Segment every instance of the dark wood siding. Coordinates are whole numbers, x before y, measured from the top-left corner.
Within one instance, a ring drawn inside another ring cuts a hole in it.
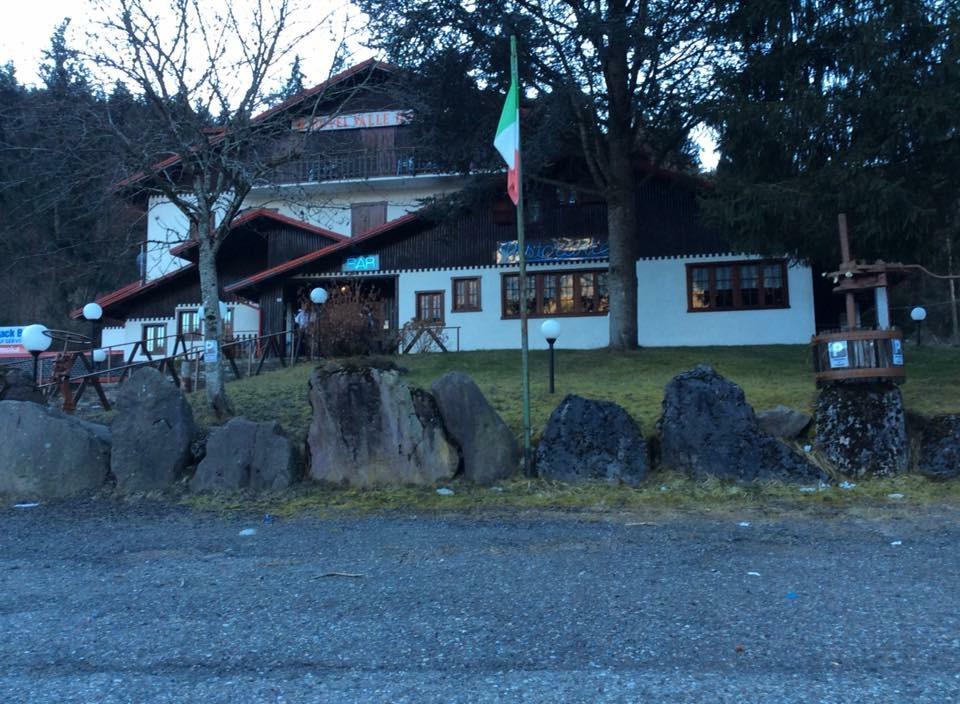
[[[332,238],[291,227],[280,227],[271,229],[265,234],[268,245],[267,266],[272,267],[303,255],[323,248],[335,242]]]
[[[338,271],[345,258],[362,254],[379,254],[381,270],[482,266],[495,264],[497,243],[516,239],[516,224],[505,220],[496,203],[492,202],[448,215],[431,224],[415,223],[345,250],[337,256],[319,262],[305,271],[312,273]],[[714,232],[703,226],[697,219],[695,193],[688,185],[650,181],[638,195],[637,258],[713,254],[730,251],[728,245]],[[603,242],[607,239],[606,205],[599,202],[561,203],[555,192],[537,194],[526,229],[526,238],[530,240],[564,237],[593,237]]]

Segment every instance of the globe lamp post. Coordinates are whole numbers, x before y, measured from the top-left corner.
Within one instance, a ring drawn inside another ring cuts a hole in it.
[[[912,309],[910,315],[912,320],[917,323],[917,342],[918,348],[921,344],[922,330],[923,322],[927,316],[925,308],[921,306],[917,306]]]
[[[323,288],[318,287],[310,290],[310,300],[314,303],[318,305],[323,305],[328,299],[328,295],[327,291]]]
[[[561,327],[558,321],[554,319],[548,319],[541,324],[541,332],[547,341],[549,348],[549,393],[553,394],[555,390],[555,358],[554,347],[556,340],[560,337]]]
[[[84,319],[90,321],[91,325],[91,350],[98,345],[98,326],[103,314],[102,307],[95,302],[90,302],[83,307],[82,311]]]
[[[34,324],[28,326],[23,329],[21,338],[23,346],[33,356],[33,377],[35,385],[38,383],[38,361],[40,354],[48,349],[52,343],[52,338],[46,334],[47,330],[45,326],[38,324]]]

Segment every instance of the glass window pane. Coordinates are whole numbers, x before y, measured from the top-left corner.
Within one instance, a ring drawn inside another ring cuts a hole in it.
[[[597,275],[597,309],[599,312],[606,313],[609,309],[609,296],[607,282],[607,272],[602,272]]]
[[[564,313],[570,313],[574,311],[574,286],[573,282],[574,278],[574,274],[564,274],[559,277],[559,285],[560,311]]]
[[[721,266],[714,269],[715,283],[715,306],[718,308],[728,308],[732,307],[734,303],[733,294],[733,266]]]
[[[740,291],[741,305],[745,307],[752,307],[760,305],[759,272],[759,267],[756,265],[741,265],[739,268],[740,280]]]
[[[595,308],[595,298],[596,290],[595,288],[596,274],[592,273],[584,273],[579,276],[579,284],[580,291],[579,306],[579,310],[583,312],[593,312]]]
[[[783,274],[783,269],[781,264],[765,264],[763,270],[764,305],[784,305],[786,300],[786,292]]]
[[[519,277],[514,275],[504,277],[504,314],[510,316],[519,316],[520,312],[519,295]]]
[[[528,315],[532,315],[536,313],[536,284],[537,276],[532,275],[528,275],[526,279],[526,293],[527,311]]]
[[[546,275],[541,277],[543,282],[542,289],[542,305],[541,312],[546,315],[550,315],[557,312],[557,302],[556,277],[552,275]]]
[[[709,273],[709,269],[705,267],[697,267],[692,269],[691,274],[691,304],[694,309],[705,309],[710,307]]]

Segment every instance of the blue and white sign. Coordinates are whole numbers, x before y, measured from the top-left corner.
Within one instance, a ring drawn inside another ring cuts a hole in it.
[[[0,345],[22,345],[22,336],[23,326],[9,326],[7,327],[0,327]]]
[[[341,271],[348,272],[355,272],[376,271],[380,269],[380,264],[379,255],[375,254],[355,257],[348,257],[345,261]]]
[[[847,341],[834,341],[829,343],[828,349],[829,353],[829,362],[831,369],[845,368],[849,368],[850,364]]]
[[[902,346],[902,340],[895,338],[891,339],[892,357],[892,362],[894,366],[904,366],[904,358]]]
[[[552,263],[597,259],[609,259],[609,247],[607,242],[588,237],[580,238],[565,237],[546,240],[533,240],[525,242],[525,256],[528,263]],[[519,264],[519,246],[517,240],[498,242],[496,254],[497,264]]]

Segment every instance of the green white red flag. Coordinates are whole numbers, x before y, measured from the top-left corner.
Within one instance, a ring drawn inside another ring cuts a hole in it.
[[[518,91],[516,83],[512,81],[501,114],[493,146],[498,150],[508,167],[508,194],[516,206],[519,200],[519,162],[520,158],[519,111]]]

